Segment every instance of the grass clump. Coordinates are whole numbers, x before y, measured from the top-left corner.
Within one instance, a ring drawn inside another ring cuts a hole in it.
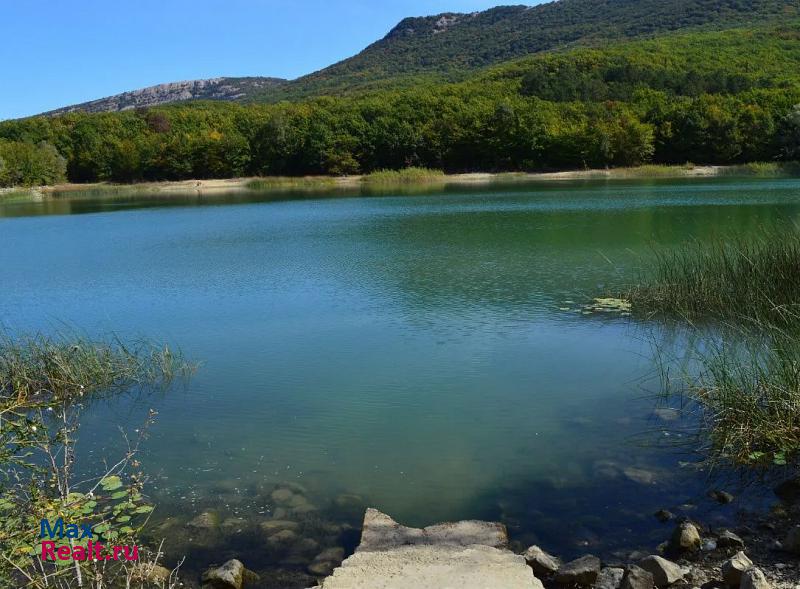
[[[796,335],[762,324],[757,340],[752,340],[752,334],[743,335],[737,344],[720,341],[701,355],[703,371],[688,390],[690,398],[700,406],[703,425],[701,432],[712,460],[721,460],[736,465],[770,467],[794,464],[800,455],[800,348]]]
[[[796,162],[754,162],[727,167],[720,170],[720,175],[746,177],[750,176],[755,177],[769,178],[792,177],[800,176],[800,163]]]
[[[396,185],[439,182],[444,181],[446,177],[443,171],[419,167],[410,167],[399,170],[379,170],[371,173],[364,176],[362,180],[365,184],[372,185]]]
[[[800,235],[794,227],[784,231],[769,231],[753,238],[718,239],[708,243],[695,242],[673,251],[658,253],[653,276],[624,293],[623,297],[631,303],[633,311],[640,315],[669,315],[693,320],[711,317],[727,319],[741,319],[769,324],[795,324],[800,316]]]

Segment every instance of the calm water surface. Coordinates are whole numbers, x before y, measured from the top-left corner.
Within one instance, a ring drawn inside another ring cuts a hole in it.
[[[620,317],[583,316],[575,309],[594,295],[634,281],[652,258],[652,250],[721,234],[756,232],[762,224],[800,220],[800,181],[685,181],[572,183],[464,190],[407,196],[276,199],[257,195],[223,206],[221,199],[79,198],[51,203],[0,203],[0,321],[11,330],[78,328],[91,334],[115,333],[171,342],[204,365],[186,388],[162,397],[118,402],[94,407],[85,424],[84,443],[111,447],[119,438],[117,423],[137,424],[147,405],[161,412],[143,457],[162,511],[189,517],[208,507],[209,499],[250,522],[268,516],[276,508],[264,498],[275,483],[300,482],[315,506],[335,518],[337,494],[349,493],[407,523],[419,526],[451,518],[491,518],[506,521],[514,538],[524,543],[537,541],[565,555],[658,543],[668,532],[651,517],[655,509],[690,504],[713,520],[730,513],[704,497],[710,481],[681,462],[693,460],[686,452],[663,447],[670,427],[654,417],[651,394],[657,390],[651,345],[671,342],[675,335]]]

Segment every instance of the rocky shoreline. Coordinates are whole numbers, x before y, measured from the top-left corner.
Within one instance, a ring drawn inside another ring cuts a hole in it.
[[[317,582],[315,589],[401,589],[452,588],[502,589],[800,589],[800,477],[776,487],[779,502],[767,513],[742,514],[736,526],[718,530],[686,516],[680,518],[663,509],[653,516],[672,526],[663,543],[648,552],[636,551],[604,559],[588,554],[566,563],[537,545],[522,549],[510,541],[504,524],[474,521],[439,524],[425,528],[408,528],[375,509],[366,509],[358,548],[347,558],[343,546],[306,545],[307,574],[280,579],[254,573],[236,558],[207,569],[197,580],[187,579],[182,586],[206,589],[235,589],[281,587],[307,588]],[[298,522],[273,518],[258,525],[265,536],[265,550],[311,541],[300,537]],[[278,487],[271,495],[289,513],[295,506],[309,514],[308,502],[298,488]],[[226,525],[205,512],[187,524],[196,534]],[[714,498],[721,503],[734,500],[728,493],[717,491]],[[163,577],[168,571],[159,567],[153,574]],[[304,577],[312,583],[302,585]]]

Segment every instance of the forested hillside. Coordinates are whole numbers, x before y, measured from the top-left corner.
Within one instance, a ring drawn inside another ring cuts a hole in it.
[[[268,175],[347,174],[414,165],[457,171],[543,170],[634,165],[649,162],[715,164],[798,159],[800,150],[800,21],[780,25],[664,35],[656,39],[616,43],[601,49],[580,48],[544,53],[484,70],[459,83],[420,83],[411,88],[386,90],[350,97],[322,97],[294,103],[241,105],[236,103],[198,102],[113,113],[90,114],[78,113],[0,123],[0,185],[56,182],[65,163],[67,177],[73,182],[150,180]]]
[[[581,45],[593,45],[693,28],[722,29],[800,16],[800,4],[795,0],[561,0],[535,6],[507,6],[470,14],[449,13],[430,17],[404,19],[384,38],[353,57],[283,86],[276,92],[263,93],[254,97],[272,101],[326,94],[339,94],[393,86],[412,85],[420,75],[435,80],[458,80],[476,69],[543,51]]]

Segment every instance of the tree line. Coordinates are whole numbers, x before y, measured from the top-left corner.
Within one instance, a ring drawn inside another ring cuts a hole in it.
[[[800,48],[800,34],[777,36],[775,30],[742,37],[741,33],[697,33],[594,50],[583,50],[540,56],[497,67],[461,83],[421,82],[410,88],[375,91],[361,96],[315,98],[296,103],[258,104],[196,102],[117,113],[72,113],[55,117],[37,117],[0,123],[0,185],[49,184],[65,178],[72,182],[123,182],[238,177],[248,175],[342,175],[419,166],[449,171],[532,171],[664,163],[726,164],[794,159],[800,156]]]

